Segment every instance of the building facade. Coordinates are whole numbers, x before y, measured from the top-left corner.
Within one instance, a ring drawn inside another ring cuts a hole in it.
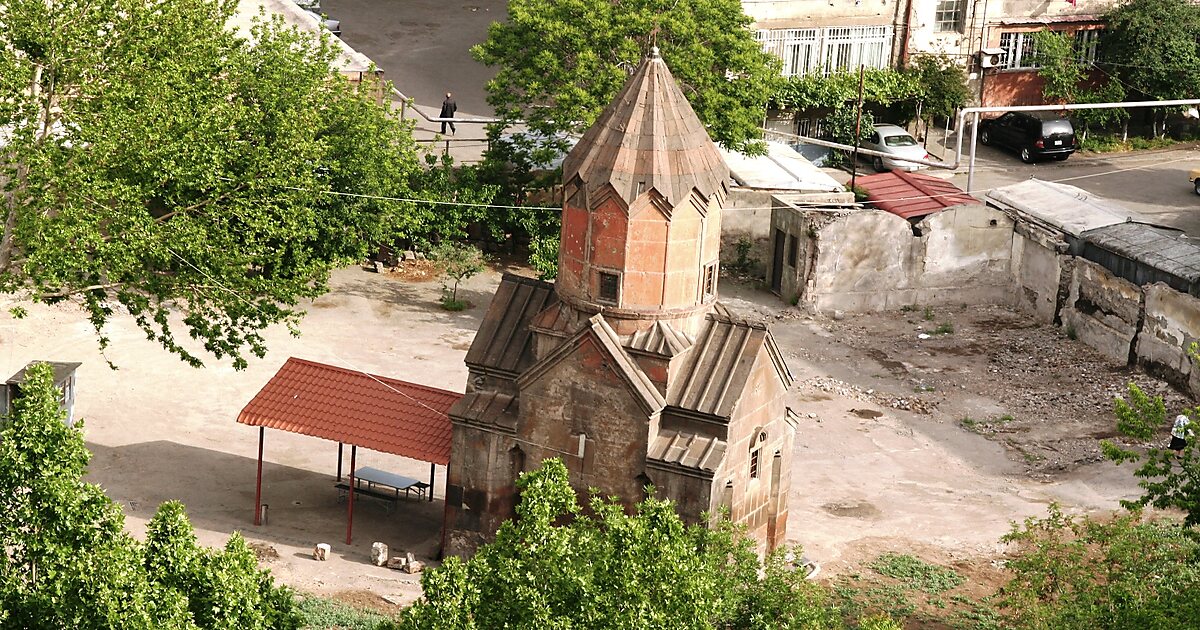
[[[1042,104],[1041,85],[1033,60],[1033,33],[1043,30],[1068,32],[1077,38],[1081,58],[1094,61],[1106,6],[1098,6],[1094,0],[1053,0],[1049,2],[1032,0],[834,0],[799,2],[788,0],[743,0],[743,8],[755,23],[751,25],[764,49],[782,58],[784,76],[857,70],[860,64],[868,68],[904,67],[914,55],[944,55],[958,62],[965,70],[975,103],[990,106]],[[985,50],[998,54],[980,55]]]
[[[515,513],[515,477],[550,457],[561,458],[570,470],[572,487],[583,497],[594,487],[631,505],[644,498],[647,486],[674,502],[683,519],[692,522],[725,509],[766,552],[785,540],[794,416],[785,408],[784,395],[792,379],[767,325],[735,316],[716,299],[722,205],[727,196],[727,167],[657,52],[647,59],[563,162],[564,199],[559,271],[555,284],[507,274],[503,279],[466,358],[470,373],[466,395],[450,412],[453,428],[444,531],[446,553],[470,553]]]

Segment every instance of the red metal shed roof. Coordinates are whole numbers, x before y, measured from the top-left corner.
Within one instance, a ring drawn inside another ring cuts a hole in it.
[[[924,216],[938,212],[948,207],[966,204],[979,204],[977,200],[946,180],[917,172],[892,171],[858,178],[856,184],[867,192],[869,201],[873,206],[907,219]]]
[[[345,443],[443,465],[450,461],[451,423],[447,412],[462,394],[291,357],[238,415],[239,423],[282,430]]]

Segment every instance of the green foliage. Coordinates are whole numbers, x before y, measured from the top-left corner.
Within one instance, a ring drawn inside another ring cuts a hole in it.
[[[1085,62],[1081,62],[1075,47],[1074,33],[1043,30],[1033,34],[1034,50],[1033,62],[1038,66],[1038,75],[1043,81],[1043,96],[1050,102],[1068,103],[1074,102],[1081,83],[1087,78]]]
[[[603,0],[509,0],[507,20],[492,23],[486,41],[472,48],[474,58],[497,71],[495,78],[487,83],[488,101],[505,121],[523,119],[530,130],[548,139],[562,132],[580,133],[589,126],[614,97],[630,73],[655,45],[715,141],[734,149],[754,148],[768,98],[779,79],[779,60],[762,50],[749,28],[750,21],[736,0],[636,0],[614,3]],[[501,124],[492,130],[493,137],[510,124]]]
[[[943,322],[936,327],[931,333],[937,335],[942,335],[953,334],[954,330],[953,324],[950,322]]]
[[[1149,505],[1162,509],[1171,508],[1182,510],[1186,515],[1185,522],[1189,525],[1200,525],[1200,448],[1195,437],[1189,437],[1183,449],[1178,452],[1166,448],[1150,447],[1143,452],[1123,448],[1109,440],[1102,441],[1101,448],[1104,456],[1119,465],[1128,462],[1139,464],[1134,474],[1145,493],[1135,501],[1121,500],[1122,505],[1131,509]],[[1118,397],[1114,402],[1118,431],[1128,437],[1143,441],[1152,439],[1160,429],[1168,423],[1165,407],[1161,397],[1151,397],[1131,382],[1128,388],[1130,402]],[[1200,417],[1200,408],[1185,411],[1190,417]]]
[[[1131,628],[1190,628],[1200,616],[1200,543],[1178,524],[1162,521],[1143,521],[1138,513],[1122,516],[1108,523],[1067,516],[1054,504],[1045,519],[1029,518],[1002,539],[1017,548],[1016,556],[1007,563],[1014,576],[1002,591],[1001,604],[1012,627],[1053,630],[1081,630]]]
[[[295,304],[323,293],[330,268],[363,258],[370,244],[419,230],[423,222],[411,204],[377,197],[412,198],[408,182],[419,168],[408,127],[394,120],[373,97],[376,85],[352,86],[330,67],[337,51],[327,38],[318,41],[275,19],[256,24],[250,43],[227,27],[236,2],[212,0],[46,2],[42,0],[13,0],[4,4],[0,46],[0,127],[6,128],[6,148],[0,159],[0,178],[8,182],[0,207],[7,223],[0,238],[0,291],[48,302],[70,300],[81,305],[104,347],[104,325],[118,309],[129,312],[148,337],[193,365],[201,364],[198,352],[180,341],[190,336],[209,354],[245,368],[245,354],[264,355],[263,329],[273,323],[296,324],[301,315]]]
[[[457,290],[460,282],[473,276],[484,270],[487,262],[487,258],[480,249],[472,245],[451,241],[446,241],[433,248],[430,256],[441,268],[442,272],[446,279],[443,283],[443,305],[450,310],[462,310],[462,308],[451,308],[457,301]]]
[[[912,66],[905,69],[863,69],[863,103],[883,106],[902,105],[909,116],[915,115],[915,102],[922,102],[921,116],[927,120],[937,117],[951,116],[970,99],[965,76],[960,66],[946,56],[936,55],[922,55],[915,58]],[[772,106],[779,109],[840,111],[848,103],[856,103],[858,98],[859,76],[858,72],[838,71],[827,76],[816,73],[788,77],[772,96]]]
[[[911,587],[929,594],[936,595],[957,587],[964,582],[965,578],[952,569],[930,564],[910,555],[886,553],[877,558],[870,566],[874,570],[882,575],[894,578]]]
[[[816,73],[788,77],[772,96],[772,103],[776,108],[801,110],[820,109],[840,110],[847,103],[858,101],[859,72],[839,71],[826,76]],[[863,102],[885,105],[916,99],[921,92],[918,76],[913,73],[889,69],[870,68],[863,71]]]
[[[951,117],[971,99],[963,68],[952,59],[944,55],[921,55],[914,58],[913,64],[907,71],[910,76],[914,76],[919,89],[917,97],[922,103],[922,117],[927,121],[937,117]]]
[[[556,233],[552,235],[540,234],[532,235],[529,246],[530,252],[529,262],[532,268],[537,272],[539,279],[553,281],[557,276],[560,240],[560,235]]]
[[[223,552],[199,548],[180,503],[165,503],[148,526],[148,540],[143,546],[123,531],[123,513],[96,485],[82,482],[89,456],[79,429],[65,426],[51,367],[42,364],[31,368],[12,416],[0,434],[0,627],[145,628],[286,629],[299,627],[289,589],[275,587],[268,573],[258,570],[254,556],[239,535],[232,537]]]
[[[423,598],[405,611],[399,626],[409,630],[519,628],[649,629],[654,628],[745,629],[787,628],[844,629],[840,613],[827,592],[790,567],[781,551],[761,565],[750,544],[726,519],[708,526],[683,524],[670,502],[648,498],[629,511],[614,499],[593,497],[586,511],[578,503],[565,466],[556,458],[521,476],[516,484],[520,494],[516,518],[501,525],[494,542],[483,546],[468,560],[452,557],[422,576]]]
[[[1133,0],[1117,4],[1105,15],[1106,31],[1100,43],[1103,62],[1113,62],[1111,66],[1104,65],[1104,70],[1134,91],[1149,99],[1165,100],[1190,98],[1200,92],[1200,15],[1200,6],[1184,0]]]
[[[461,239],[467,237],[467,226],[473,223],[483,223],[487,228],[491,213],[486,206],[492,203],[500,190],[500,185],[486,182],[486,177],[479,167],[471,165],[456,165],[448,154],[425,153],[424,158],[425,168],[412,172],[409,183],[416,197],[437,203],[417,203],[403,215],[405,221],[396,227],[394,237],[425,245],[431,239]]]
[[[335,628],[341,630],[380,630],[391,627],[392,617],[368,611],[358,609],[335,600],[310,596],[298,600],[296,609],[303,620],[301,627],[306,629],[323,630]]]

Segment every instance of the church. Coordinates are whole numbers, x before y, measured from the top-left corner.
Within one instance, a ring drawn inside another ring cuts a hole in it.
[[[732,314],[717,298],[722,207],[728,195],[728,168],[655,48],[565,159],[561,241],[557,280],[552,283],[505,274],[466,357],[469,375],[465,396],[451,408],[452,437],[444,527],[444,553],[470,554],[515,513],[517,476],[548,458],[560,457],[570,471],[571,484],[585,502],[590,487],[633,506],[652,485],[657,497],[671,500],[687,523],[727,510],[764,553],[785,542],[795,416],[783,400],[793,379],[767,325]]]

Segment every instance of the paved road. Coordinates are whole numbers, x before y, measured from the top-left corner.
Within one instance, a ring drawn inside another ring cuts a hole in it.
[[[455,94],[461,116],[492,116],[492,111],[484,99],[484,84],[495,74],[492,70],[474,61],[468,51],[471,46],[486,39],[487,29],[493,20],[503,20],[506,16],[506,0],[324,0],[321,7],[330,17],[341,20],[344,41],[373,60],[400,90],[417,101],[417,105],[437,110],[447,90]]]
[[[1118,202],[1153,222],[1183,230],[1190,235],[1200,237],[1200,199],[1187,179],[1189,169],[1200,167],[1200,149],[1190,146],[1177,149],[1097,156],[1074,155],[1062,162],[1050,160],[1029,165],[1022,163],[1015,154],[998,148],[980,146],[977,152],[974,188],[976,192],[1021,181],[1032,177],[1071,184],[1092,193]],[[967,176],[963,173],[952,176],[951,181],[965,189]]]

